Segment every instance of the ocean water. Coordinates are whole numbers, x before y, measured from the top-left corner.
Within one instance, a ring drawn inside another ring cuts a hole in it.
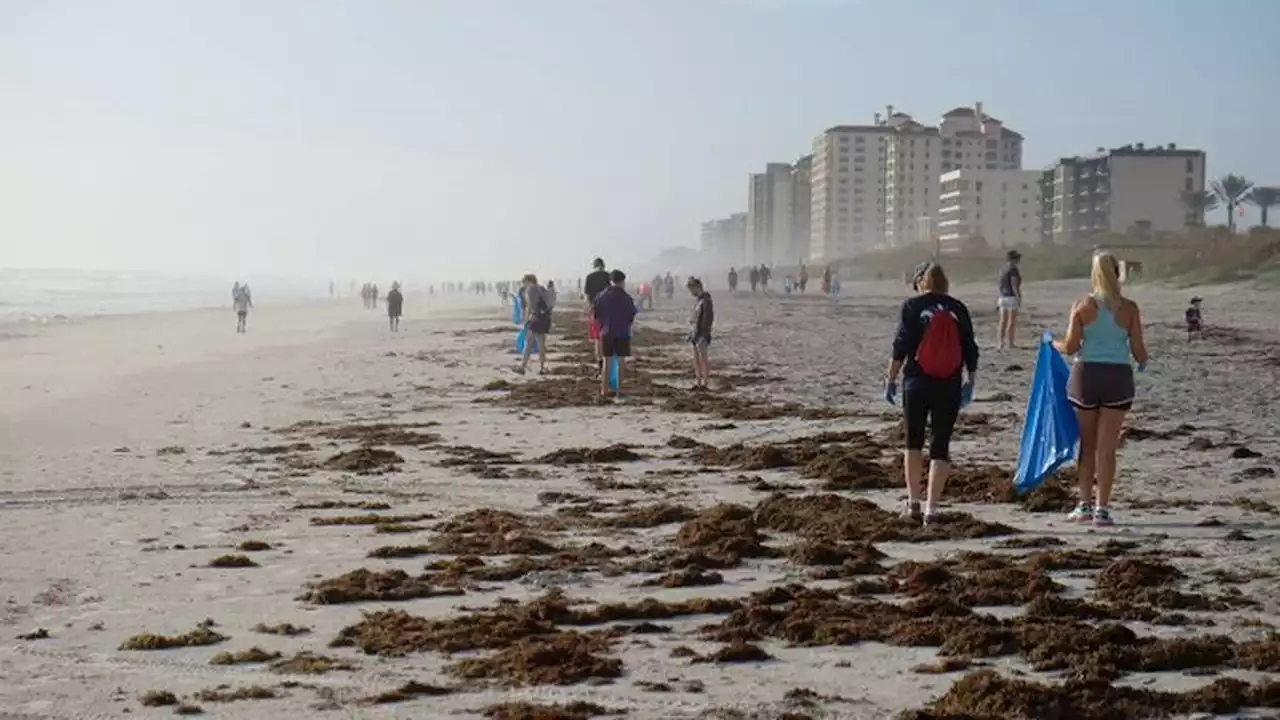
[[[97,316],[131,314],[231,306],[231,286],[236,280],[217,277],[138,272],[20,269],[0,269],[0,324],[70,322]],[[250,284],[256,302],[287,303],[328,297],[328,282],[250,277],[241,279]]]

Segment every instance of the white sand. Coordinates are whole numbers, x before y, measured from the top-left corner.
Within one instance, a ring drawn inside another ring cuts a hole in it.
[[[412,679],[446,685],[445,658],[432,652],[388,661],[325,645],[367,610],[391,606],[419,615],[441,615],[504,597],[531,598],[542,589],[510,582],[489,593],[396,603],[313,607],[295,599],[306,581],[362,567],[400,567],[416,573],[429,558],[389,561],[364,558],[375,546],[421,542],[421,536],[374,536],[367,527],[311,527],[312,511],[289,511],[298,501],[380,499],[379,492],[401,493],[393,512],[448,515],[480,506],[543,513],[535,495],[551,489],[592,495],[582,469],[548,469],[544,480],[487,480],[432,465],[436,452],[397,448],[408,460],[403,472],[367,478],[320,470],[292,474],[214,451],[284,442],[268,429],[304,420],[337,421],[390,417],[399,422],[438,421],[445,440],[534,457],[559,447],[631,442],[660,446],[672,432],[711,442],[774,440],[824,429],[883,426],[884,420],[738,422],[735,430],[707,431],[714,419],[627,406],[531,411],[473,402],[487,381],[509,377],[513,334],[465,333],[510,324],[510,311],[443,309],[405,320],[403,333],[388,334],[383,316],[346,305],[320,304],[254,312],[248,336],[235,336],[231,312],[190,312],[117,318],[31,331],[0,346],[0,718],[100,718],[170,716],[171,708],[140,708],[138,693],[162,689],[185,695],[211,686],[305,682],[281,699],[199,705],[216,718],[312,718],[325,702],[341,717],[437,717],[507,699],[589,699],[643,718],[694,717],[711,708],[735,708],[775,718],[786,690],[801,686],[851,700],[825,706],[831,717],[880,718],[926,703],[961,675],[913,675],[910,666],[935,659],[935,650],[878,645],[807,649],[764,644],[780,660],[757,665],[691,665],[667,655],[677,644],[705,650],[713,646],[679,634],[708,621],[703,617],[671,621],[677,634],[641,637],[653,646],[620,645],[626,676],[612,685],[477,691],[374,707],[354,701]],[[1157,430],[1188,422],[1216,443],[1235,441],[1263,454],[1259,459],[1229,459],[1230,449],[1186,450],[1187,438],[1129,443],[1122,455],[1116,529],[1097,532],[998,504],[965,507],[983,518],[1089,545],[1108,537],[1162,540],[1161,548],[1196,549],[1204,558],[1177,562],[1194,579],[1215,568],[1280,570],[1276,558],[1278,517],[1225,504],[1238,496],[1280,504],[1275,477],[1241,478],[1241,471],[1280,462],[1280,331],[1275,321],[1276,296],[1229,287],[1204,291],[1207,324],[1237,329],[1241,341],[1187,345],[1178,325],[1188,292],[1139,288],[1154,361],[1140,381],[1136,425]],[[715,359],[763,368],[782,382],[745,389],[746,393],[881,412],[880,387],[900,286],[848,284],[839,304],[818,298],[719,298]],[[957,443],[956,458],[1013,464],[1035,350],[993,352],[993,299],[985,286],[957,290],[977,314],[984,349],[978,398],[1009,392],[1014,401],[975,404],[973,410],[1010,418],[998,435]],[[589,578],[569,594],[595,598],[738,596],[803,574],[799,568],[771,560],[728,571],[722,586],[674,590],[630,587],[638,578]],[[307,649],[359,662],[359,672],[284,678],[258,666],[216,667],[207,662],[215,652],[253,646],[288,652]],[[231,640],[218,646],[150,652],[119,652],[119,643],[138,632],[180,633],[211,617]],[[691,506],[760,500],[727,473],[663,480]],[[1060,331],[1078,282],[1029,287],[1028,349],[1048,323]],[[1223,615],[1212,630],[1245,639],[1260,631],[1232,627],[1233,614],[1280,624],[1280,584],[1272,580],[1241,587],[1263,605],[1255,611]],[[212,569],[201,566],[246,538],[266,539],[278,549],[253,555],[262,568]],[[990,547],[992,540],[956,544],[882,545],[895,559],[923,558],[958,549]],[[1224,505],[1190,510],[1129,510],[1126,503],[1155,497]],[[697,680],[706,685],[704,694],[641,692],[633,682]],[[313,634],[286,638],[252,633],[254,623],[284,621],[315,627]],[[1204,678],[1135,675],[1126,681],[1179,689],[1204,684]],[[642,322],[673,327],[686,317],[683,301],[642,317]],[[636,533],[632,545],[676,532],[668,525]],[[618,478],[636,478],[657,464],[624,464]],[[1255,542],[1224,542],[1230,528],[1244,529]],[[53,637],[32,642],[13,639],[39,627]],[[802,483],[794,473],[775,472],[766,478]],[[1211,514],[1231,527],[1196,526]],[[869,493],[888,507],[897,493]]]

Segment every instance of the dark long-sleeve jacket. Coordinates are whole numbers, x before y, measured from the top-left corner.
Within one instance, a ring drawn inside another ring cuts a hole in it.
[[[933,293],[927,293],[909,299],[903,303],[900,320],[893,344],[893,360],[905,361],[903,375],[906,383],[926,376],[915,359],[928,324],[927,314],[940,308],[953,314],[959,327],[963,365],[971,374],[976,371],[979,359],[979,352],[969,311],[963,303],[948,295]],[[959,369],[954,379],[958,381],[961,375]]]
[[[694,338],[710,338],[714,324],[714,307],[710,293],[703,291],[697,298],[691,317],[692,333]]]
[[[631,338],[631,329],[636,313],[636,309],[633,298],[622,288],[617,286],[610,286],[596,297],[593,306],[593,314],[596,320],[601,326],[605,335],[617,338]]]

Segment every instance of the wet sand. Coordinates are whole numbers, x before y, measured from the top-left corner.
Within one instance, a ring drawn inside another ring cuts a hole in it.
[[[1177,717],[1209,712],[1266,716],[1280,700],[1279,492],[1274,475],[1280,459],[1280,331],[1268,309],[1276,298],[1231,287],[1202,289],[1210,337],[1188,347],[1179,323],[1188,292],[1138,287],[1153,355],[1123,453],[1113,530],[1068,526],[1069,476],[1024,500],[1008,492],[1040,331],[1061,328],[1079,282],[1031,285],[1023,349],[994,352],[994,300],[985,286],[957,289],[976,315],[983,352],[976,402],[965,413],[953,452],[958,475],[948,494],[949,523],[916,529],[892,516],[901,498],[897,416],[879,394],[901,287],[846,284],[844,298],[717,296],[716,393],[692,394],[682,339],[688,304],[679,299],[639,317],[637,381],[624,404],[599,401],[574,312],[558,313],[548,376],[515,377],[509,309],[435,309],[391,335],[381,314],[330,304],[254,312],[247,337],[233,334],[231,313],[198,312],[121,318],[39,331],[0,342],[0,552],[4,595],[0,611],[0,718],[162,717],[197,708],[214,717],[589,717],[617,711],[635,718],[978,717]]]

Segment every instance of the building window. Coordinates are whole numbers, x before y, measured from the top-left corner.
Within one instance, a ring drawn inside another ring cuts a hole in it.
[[[997,141],[993,139],[986,140],[986,148],[997,148]]]
[[[1189,176],[1185,178],[1185,191],[1193,191],[1193,178]]]
[[[975,190],[979,192],[981,192],[983,188],[983,184],[982,181],[976,181],[975,184]]]
[[[1186,160],[1186,173],[1194,173],[1194,164],[1192,158],[1188,157]]]

